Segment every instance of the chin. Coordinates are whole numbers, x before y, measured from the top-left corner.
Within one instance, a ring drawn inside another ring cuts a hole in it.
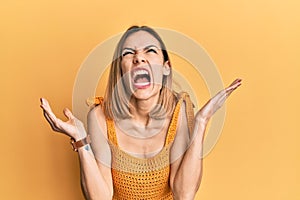
[[[142,89],[137,89],[133,92],[132,97],[138,100],[147,100],[153,97],[157,97],[155,96],[159,95],[160,88],[156,87],[153,87],[153,90],[152,88]]]

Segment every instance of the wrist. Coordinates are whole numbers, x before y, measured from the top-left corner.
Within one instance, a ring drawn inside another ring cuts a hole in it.
[[[87,136],[81,139],[77,140],[76,140],[73,138],[72,137],[70,142],[72,146],[73,151],[77,152],[79,148],[83,147],[91,143],[91,140],[89,135],[87,135]]]
[[[73,135],[69,135],[71,136],[71,139],[72,137],[74,141],[75,139],[75,142],[79,141],[87,137],[87,135],[85,131],[84,133],[80,133],[72,136]]]
[[[201,115],[197,115],[195,118],[196,123],[198,123],[198,124],[206,126],[209,121],[209,119],[211,118],[207,117]]]

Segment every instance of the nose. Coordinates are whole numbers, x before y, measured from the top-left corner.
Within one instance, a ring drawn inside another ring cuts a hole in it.
[[[143,55],[139,54],[141,53],[136,53],[133,59],[133,63],[135,64],[144,63],[146,62],[146,60]]]

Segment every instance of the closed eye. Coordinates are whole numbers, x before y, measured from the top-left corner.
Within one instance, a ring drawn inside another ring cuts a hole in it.
[[[157,53],[157,50],[153,48],[149,48],[149,50],[148,48],[146,52],[149,53],[150,52]]]
[[[133,54],[133,52],[131,51],[124,51],[122,54],[123,57],[127,55]]]

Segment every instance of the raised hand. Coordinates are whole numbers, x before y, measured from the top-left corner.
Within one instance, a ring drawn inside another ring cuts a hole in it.
[[[55,115],[52,111],[50,106],[47,100],[43,98],[42,98],[40,99],[41,103],[40,107],[43,109],[43,113],[46,119],[54,131],[63,133],[75,139],[75,140],[79,140],[87,136],[84,126],[82,122],[75,117],[69,109],[65,108],[63,111],[64,115],[69,119],[65,122],[55,116]]]
[[[231,93],[241,85],[241,79],[237,79],[231,83],[228,87],[224,89],[219,92],[204,105],[199,111],[196,115],[196,119],[202,121],[207,122],[219,108],[223,105],[225,101]]]

